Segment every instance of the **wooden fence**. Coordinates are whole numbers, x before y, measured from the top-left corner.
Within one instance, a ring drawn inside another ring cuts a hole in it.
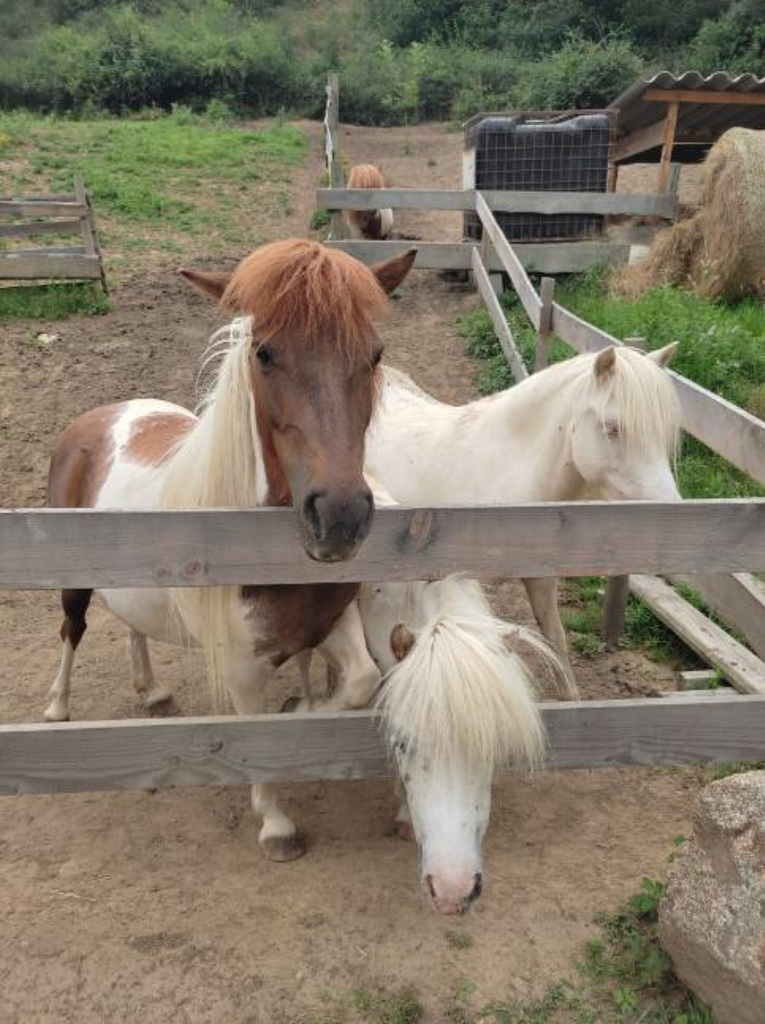
[[[27,238],[79,234],[82,240],[81,245],[7,249],[0,251],[0,280],[100,280],[106,291],[106,284],[100,247],[96,230],[93,208],[81,177],[77,175],[75,181],[75,192],[30,198],[0,198],[0,218],[13,218],[13,223],[0,223],[0,238]]]
[[[546,366],[549,336],[556,335],[580,353],[622,343],[554,302],[554,278],[543,277],[538,295],[527,274],[529,266],[545,274],[584,269],[594,262],[625,261],[630,247],[628,233],[623,244],[592,242],[510,245],[497,221],[495,212],[594,213],[609,215],[645,215],[671,219],[678,208],[675,194],[639,195],[608,193],[549,193],[455,190],[387,189],[372,190],[318,189],[317,207],[338,210],[380,207],[406,209],[473,210],[479,216],[483,231],[483,243],[418,243],[417,268],[470,270],[516,382],[528,375],[497,296],[496,271],[507,274],[537,335],[535,371]],[[656,570],[673,577],[672,582],[689,582],[706,602],[726,621],[746,637],[755,655],[699,613],[663,580],[614,578],[609,584],[605,605],[605,636],[612,645],[617,642],[623,626],[625,605],[630,587],[694,650],[718,668],[734,685],[747,692],[765,692],[765,587],[748,571],[725,576],[714,575],[714,570],[682,579],[665,565]],[[671,373],[681,404],[683,429],[760,483],[765,485],[765,423],[676,373]],[[411,242],[331,241],[366,262],[380,260],[411,247]]]
[[[654,573],[711,580],[720,604],[730,605],[731,591],[759,626],[758,589],[745,584],[747,570],[765,571],[765,499],[729,501],[547,503],[509,507],[381,508],[361,552],[349,563],[312,562],[301,548],[295,511],[287,509],[176,511],[10,510],[0,512],[0,588],[186,586],[431,579],[462,570],[477,578],[637,574],[650,581]],[[373,712],[344,712],[224,718],[0,725],[0,793],[64,792],[367,777],[390,773]],[[756,695],[555,703],[540,705],[550,739],[548,767],[569,768],[765,759],[765,673],[752,663],[746,681]],[[484,251],[468,246],[469,262],[519,377],[525,373],[507,323],[500,320],[487,272],[495,263],[508,274],[542,342],[553,332],[580,351],[619,343],[556,304],[550,283],[536,292],[516,251],[500,232],[486,198],[477,194],[472,201],[485,229]],[[765,425],[675,374],[687,429],[765,483]]]

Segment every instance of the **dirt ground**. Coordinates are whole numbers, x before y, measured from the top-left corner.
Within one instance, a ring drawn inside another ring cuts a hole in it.
[[[416,850],[392,835],[393,795],[385,782],[285,786],[286,807],[312,839],[303,860],[282,866],[261,860],[245,788],[18,798],[3,801],[0,846],[0,1017],[3,1022],[226,1022],[268,1024],[329,1021],[335,1007],[356,1021],[351,992],[358,986],[412,987],[431,1022],[441,1022],[458,987],[471,989],[470,1006],[539,994],[551,982],[570,974],[597,912],[611,910],[636,889],[642,875],[663,875],[673,836],[687,831],[698,778],[693,771],[607,770],[540,775],[532,784],[507,779],[497,783],[491,828],[485,845],[486,893],[475,911],[457,922],[436,917],[419,891]],[[196,363],[219,316],[178,278],[166,253],[142,258],[112,294],[113,311],[102,317],[3,325],[0,349],[0,500],[5,507],[42,504],[48,456],[56,434],[78,413],[97,404],[141,395],[193,403]],[[426,272],[417,272],[403,290],[384,329],[387,357],[443,400],[470,399],[474,369],[454,328],[457,314],[475,303],[475,295]],[[57,665],[59,613],[56,593],[0,593],[3,648],[0,721],[39,721]],[[456,187],[460,177],[460,136],[437,125],[405,129],[342,129],[342,145],[353,161],[379,162],[393,185]],[[130,687],[123,628],[95,606],[73,683],[74,719],[140,718],[142,711]],[[635,653],[577,661],[579,679],[588,697],[654,693],[667,675]],[[310,160],[293,176],[294,209],[286,219],[243,208],[256,236],[305,235],[321,165],[320,128],[306,124],[312,143]],[[178,714],[203,713],[207,707],[198,667],[188,656],[157,646],[154,653],[157,675],[172,686]],[[458,214],[398,215],[399,232],[433,240],[459,237]],[[531,621],[520,586],[505,582],[497,588],[497,603],[508,616]],[[473,945],[460,950],[446,940],[448,929],[470,934]],[[43,348],[30,341],[30,330],[55,333],[58,340]],[[200,267],[223,265],[201,252],[193,262]]]

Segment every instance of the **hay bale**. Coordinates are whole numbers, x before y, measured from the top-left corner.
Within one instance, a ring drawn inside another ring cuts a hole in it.
[[[614,272],[612,286],[618,294],[634,299],[650,288],[666,284],[689,287],[699,294],[712,298],[736,299],[751,294],[765,296],[765,132],[736,128],[728,131],[711,149],[704,164],[701,200],[695,213],[658,234],[645,260]]]

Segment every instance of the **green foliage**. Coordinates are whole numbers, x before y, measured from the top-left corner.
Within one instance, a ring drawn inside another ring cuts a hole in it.
[[[200,112],[213,100],[226,106],[210,109],[210,117],[225,122],[229,113],[266,114],[285,108],[316,117],[322,110],[326,71],[341,72],[343,117],[347,121],[369,124],[392,124],[433,118],[466,117],[482,109],[525,106],[554,107],[602,105],[652,65],[757,71],[762,66],[763,28],[756,0],[681,0],[671,7],[662,0],[574,0],[563,6],[553,0],[391,0],[344,5],[298,0],[169,0],[109,0],[6,0],[0,12],[0,106],[66,112],[107,110],[116,113],[154,106],[166,110],[180,102]]]
[[[720,17],[711,17],[704,22],[700,30],[689,46],[686,58],[688,66],[707,74],[723,69],[731,73],[749,72],[762,74],[765,57],[765,20],[762,15],[761,0],[735,0]]]
[[[56,283],[48,285],[7,288],[0,289],[0,320],[28,319],[60,320],[75,314],[98,315],[108,312],[110,308],[108,299],[99,285],[89,283]]]
[[[559,50],[527,65],[515,95],[519,106],[539,109],[594,108],[606,106],[638,77],[643,67],[643,60],[635,50],[630,40],[623,35],[613,35],[601,41],[587,39],[579,33],[571,32]]]

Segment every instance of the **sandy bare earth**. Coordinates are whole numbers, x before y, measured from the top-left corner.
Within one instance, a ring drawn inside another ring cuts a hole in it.
[[[464,982],[475,986],[470,1005],[540,993],[549,982],[570,973],[597,911],[612,909],[637,887],[642,874],[662,874],[673,835],[686,831],[698,778],[692,771],[607,770],[542,775],[531,784],[512,780],[498,782],[486,854],[486,892],[475,912],[457,922],[436,917],[419,891],[416,850],[392,835],[393,795],[385,782],[285,786],[286,806],[312,839],[303,860],[282,866],[262,860],[245,788],[12,798],[3,801],[0,835],[0,1021],[11,1022],[321,1022],[337,1006],[354,1022],[352,992],[358,985],[411,986],[426,1009],[426,1021],[444,1021],[445,1006]],[[114,310],[106,317],[3,326],[0,347],[0,495],[4,507],[42,503],[47,460],[55,435],[76,414],[96,404],[141,395],[193,403],[196,364],[218,314],[177,280],[172,263],[137,264],[112,295]],[[461,402],[473,395],[474,365],[463,353],[454,318],[475,303],[475,295],[428,272],[417,272],[405,287],[384,330],[388,358],[441,398]],[[39,721],[58,660],[57,594],[0,593],[3,646],[0,682],[0,721]],[[342,144],[353,159],[381,163],[392,185],[458,186],[460,136],[437,125],[405,129],[342,129]],[[95,607],[75,676],[73,714],[77,720],[140,717],[142,711],[130,687],[123,628]],[[590,697],[654,693],[667,674],[635,654],[618,654],[576,663],[584,691]],[[275,220],[252,208],[253,232],[266,237],[305,234],[321,160],[319,126],[304,125],[312,140],[312,158],[294,177],[294,211]],[[156,647],[156,672],[177,694],[172,714],[204,713],[207,707],[199,670],[190,655]],[[426,239],[459,238],[459,216],[415,213],[398,217],[397,230]],[[507,616],[531,621],[520,587],[507,583],[498,587],[497,602]],[[29,327],[60,335],[47,349],[30,346],[24,338]],[[470,934],[474,945],[461,951],[446,942],[447,928]],[[199,252],[197,266],[221,265]]]

